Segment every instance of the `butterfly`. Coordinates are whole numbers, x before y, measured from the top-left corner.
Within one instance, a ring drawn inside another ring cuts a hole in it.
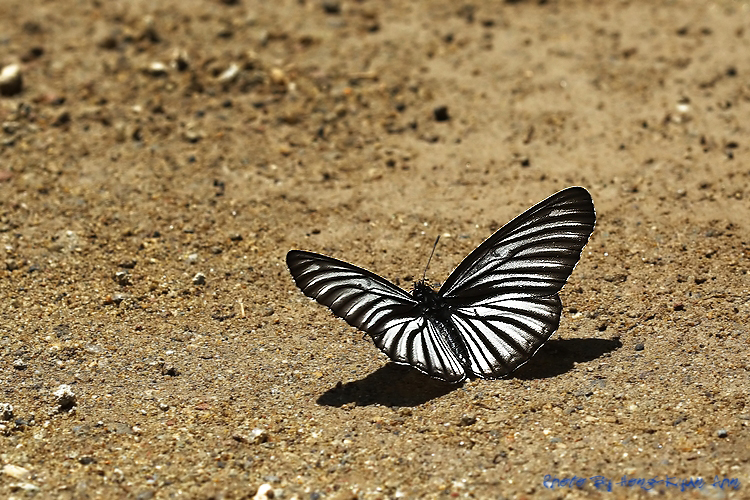
[[[506,376],[530,359],[559,327],[562,305],[558,293],[566,283],[594,229],[596,216],[591,195],[583,187],[569,187],[547,198],[507,223],[469,254],[436,291],[423,279],[415,282],[411,294],[370,271],[324,255],[298,250],[288,251],[286,262],[296,284],[308,296],[329,307],[337,316],[371,336],[376,346],[398,364],[409,365],[434,378],[454,383],[470,378],[496,379]]]

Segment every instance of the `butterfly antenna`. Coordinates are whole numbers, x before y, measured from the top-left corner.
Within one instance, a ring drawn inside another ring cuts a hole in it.
[[[433,246],[433,248],[429,258],[423,274],[422,282],[425,282],[426,278],[426,273],[437,246],[440,236],[441,235],[438,235]]]

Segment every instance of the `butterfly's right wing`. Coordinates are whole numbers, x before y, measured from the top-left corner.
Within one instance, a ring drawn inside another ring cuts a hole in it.
[[[293,250],[287,254],[287,264],[296,284],[306,295],[327,306],[337,315],[353,326],[371,335],[376,345],[396,363],[411,365],[431,376],[456,383],[465,377],[464,369],[451,348],[444,325],[432,319],[426,318],[420,305],[410,294],[374,273],[345,262],[323,255],[305,251]]]
[[[529,359],[558,328],[562,307],[558,294],[572,272],[594,228],[596,215],[590,194],[582,187],[572,187],[559,192],[534,206],[505,225],[467,256],[443,284],[439,293],[451,311],[451,320],[466,347],[467,370],[481,378],[497,378],[507,375]]]
[[[596,216],[591,195],[583,187],[571,187],[554,194],[518,216],[497,231],[467,256],[451,274],[441,287],[440,294],[453,305],[470,304],[483,298],[501,295],[507,298],[550,296],[560,291],[573,271],[594,228]]]

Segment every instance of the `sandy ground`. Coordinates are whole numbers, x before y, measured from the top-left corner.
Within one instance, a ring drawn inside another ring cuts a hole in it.
[[[0,404],[0,457],[0,496],[7,498],[253,498],[342,499],[353,498],[651,498],[656,491],[673,498],[750,498],[750,222],[750,7],[744,2],[628,2],[289,0],[283,2],[4,0],[0,3],[0,65],[19,63],[23,87],[0,97]],[[325,253],[373,270],[406,288],[420,277],[436,234],[444,234],[427,276],[440,283],[466,254],[497,228],[534,203],[569,185],[584,185],[593,195],[599,220],[592,238],[562,295],[565,310],[559,331],[531,361],[509,379],[448,385],[389,362],[370,340],[297,291],[283,262],[292,247]],[[444,105],[449,119],[437,120],[434,110]],[[597,490],[593,475],[612,482]]]

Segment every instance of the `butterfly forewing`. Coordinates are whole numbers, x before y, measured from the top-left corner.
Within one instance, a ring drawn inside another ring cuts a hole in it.
[[[390,327],[415,319],[414,310],[418,303],[408,293],[379,276],[364,269],[324,255],[304,251],[292,250],[287,255],[287,264],[297,285],[305,294],[330,308],[338,316],[346,320],[349,324],[370,334],[376,334]]]
[[[503,295],[509,298],[518,297],[546,296],[559,292],[567,280],[580,257],[581,252],[593,230],[595,222],[595,212],[590,194],[584,188],[572,187],[559,192],[536,205],[506,224],[466,257],[442,285],[440,295],[459,304],[479,297]]]

